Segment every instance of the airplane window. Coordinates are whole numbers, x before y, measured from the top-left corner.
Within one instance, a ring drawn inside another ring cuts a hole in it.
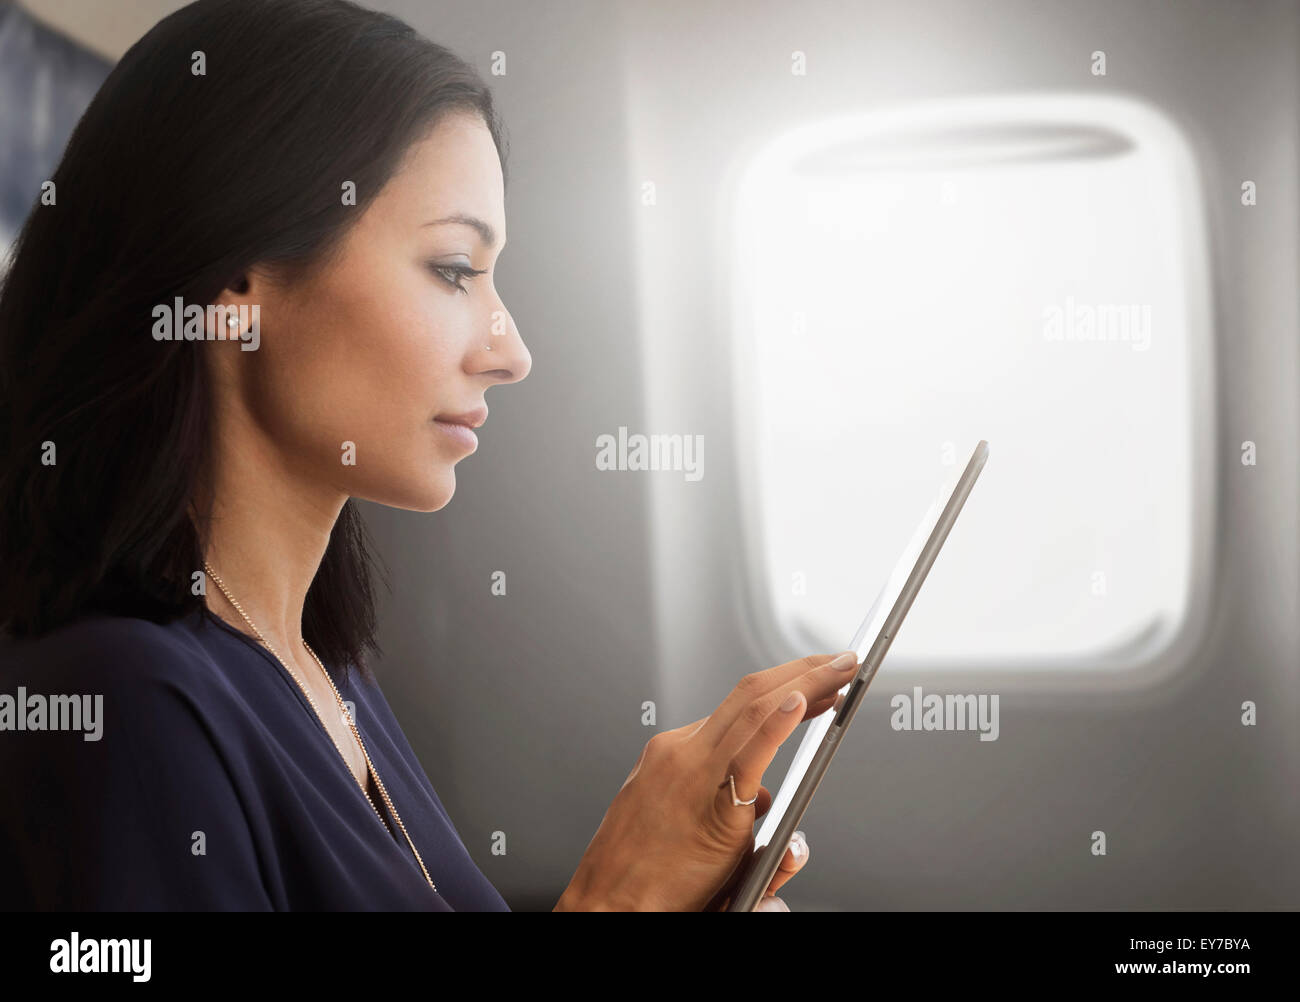
[[[819,123],[776,136],[754,155],[738,178],[730,219],[737,460],[756,623],[769,623],[795,650],[843,648],[952,465],[965,463],[979,438],[990,442],[989,463],[893,646],[890,667],[1003,665],[1039,669],[1070,663],[1133,667],[1151,662],[1197,612],[1212,532],[1214,435],[1209,280],[1199,181],[1189,149],[1175,125],[1153,108],[1124,98],[1034,97],[969,100]]]

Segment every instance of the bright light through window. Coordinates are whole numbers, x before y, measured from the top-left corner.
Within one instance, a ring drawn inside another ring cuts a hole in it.
[[[739,185],[732,219],[738,460],[757,614],[799,649],[830,650],[845,646],[942,481],[982,437],[990,442],[989,463],[892,648],[889,664],[1050,666],[1064,661],[1136,664],[1176,635],[1188,615],[1211,501],[1209,303],[1198,181],[1178,131],[1149,108],[1120,99],[978,100],[826,123],[781,136],[752,160]]]

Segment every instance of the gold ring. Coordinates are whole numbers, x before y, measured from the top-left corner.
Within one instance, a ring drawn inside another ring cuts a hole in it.
[[[728,776],[731,788],[731,794],[733,805],[738,806],[748,806],[754,804],[757,799],[757,792],[753,798],[747,800],[743,800],[738,797],[735,786],[734,777],[734,773]]]

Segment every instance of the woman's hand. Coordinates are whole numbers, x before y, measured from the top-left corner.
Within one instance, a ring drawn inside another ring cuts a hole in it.
[[[745,676],[711,716],[652,737],[601,822],[556,910],[704,910],[720,892],[752,845],[754,821],[771,805],[771,795],[760,782],[780,746],[802,721],[831,708],[839,690],[852,680],[858,662],[852,651],[838,655],[814,655]],[[789,848],[768,893],[780,887],[802,864]],[[729,776],[734,776],[736,796],[743,800],[758,798],[753,805],[734,806]]]

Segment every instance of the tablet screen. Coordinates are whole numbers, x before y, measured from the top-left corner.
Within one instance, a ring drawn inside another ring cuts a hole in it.
[[[896,563],[889,577],[847,649],[855,651],[859,665],[865,659],[902,591],[963,472],[959,466],[941,488],[908,545]],[[768,844],[785,814],[838,711],[841,702],[856,677],[841,688],[835,705],[810,721],[789,769],[755,838],[754,849],[760,849]]]

